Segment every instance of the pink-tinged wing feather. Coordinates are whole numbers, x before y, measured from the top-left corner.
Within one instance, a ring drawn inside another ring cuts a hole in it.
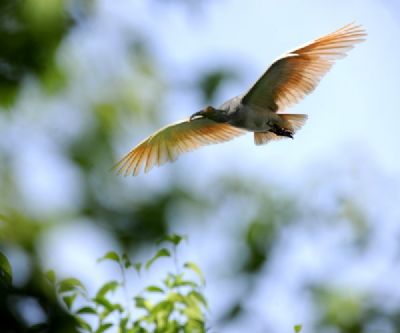
[[[243,103],[279,112],[288,107],[298,102],[308,94],[314,90],[323,76],[328,72],[336,60],[346,56],[346,52],[353,48],[355,44],[363,41],[366,34],[365,30],[360,26],[349,24],[334,32],[317,39],[292,51],[288,52],[276,60],[267,70],[248,92],[243,98]]]
[[[191,151],[205,145],[221,143],[232,139],[247,132],[246,131],[224,123],[218,123],[208,119],[203,118],[190,121],[185,120],[166,126],[153,134],[141,142],[120,160],[114,167],[118,173],[126,176],[131,174],[137,176],[143,168],[146,173],[154,166],[159,166],[167,162],[173,162],[183,153]]]

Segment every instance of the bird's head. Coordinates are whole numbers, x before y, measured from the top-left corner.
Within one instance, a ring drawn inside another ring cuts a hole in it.
[[[203,109],[195,113],[190,116],[190,121],[197,119],[206,118],[219,122],[225,122],[226,120],[226,113],[224,110],[220,110],[216,109],[211,106],[208,106]]]
[[[195,119],[202,118],[211,118],[215,112],[217,110],[211,106],[207,106],[207,107],[191,115],[190,120],[191,121]]]

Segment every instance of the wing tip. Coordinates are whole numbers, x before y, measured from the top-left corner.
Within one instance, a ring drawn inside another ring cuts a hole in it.
[[[360,24],[355,21],[352,22],[347,24],[341,28],[340,28],[334,32],[333,33],[333,34],[341,32],[343,32],[344,35],[348,35],[360,37],[366,37],[368,34],[365,28],[362,24]]]

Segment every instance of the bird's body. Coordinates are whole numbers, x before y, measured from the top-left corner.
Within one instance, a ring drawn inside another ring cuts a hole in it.
[[[267,110],[257,106],[249,106],[242,103],[240,97],[237,97],[232,100],[229,100],[220,107],[221,110],[224,110],[224,105],[228,105],[232,103],[234,105],[229,107],[228,118],[227,122],[231,125],[236,127],[245,129],[252,132],[266,132],[272,130],[272,124],[276,124],[276,125],[281,127],[281,120],[279,114],[278,114],[271,110]]]
[[[293,138],[294,133],[302,127],[307,119],[307,115],[283,113],[284,109],[298,102],[306,95],[313,91],[322,77],[331,67],[336,59],[342,58],[355,44],[361,42],[366,34],[361,27],[350,24],[332,33],[315,40],[283,55],[277,59],[246,93],[235,97],[225,102],[218,108],[208,107],[194,114],[188,119],[166,126],[144,140],[135,147],[115,166],[119,173],[137,175],[143,167],[146,172],[156,165],[160,165],[168,161],[174,161],[182,153],[193,150],[205,145],[224,142],[249,132],[253,132],[255,144],[260,145],[270,141],[289,137]]]

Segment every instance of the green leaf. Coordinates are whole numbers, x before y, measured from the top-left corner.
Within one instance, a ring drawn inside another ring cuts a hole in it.
[[[110,312],[114,310],[114,306],[107,298],[103,297],[99,296],[101,297],[97,297],[93,298],[93,300],[97,305],[101,305],[102,306]]]
[[[150,292],[155,292],[164,293],[164,290],[161,288],[157,286],[153,285],[149,286],[145,289]]]
[[[114,310],[116,310],[120,312],[120,313],[124,312],[124,307],[123,309],[122,305],[117,303],[118,304],[114,304]]]
[[[125,317],[120,320],[119,327],[119,333],[126,333],[127,331],[127,327],[129,320],[129,318]]]
[[[68,309],[69,310],[71,310],[73,303],[77,296],[77,295],[75,292],[74,294],[65,296],[63,297],[62,298],[64,302]]]
[[[114,261],[118,263],[122,262],[118,254],[114,251],[109,251],[103,256],[96,261],[99,262],[106,260],[109,260]]]
[[[183,327],[184,330],[182,331],[185,333],[202,333],[207,332],[205,325],[204,320],[193,319],[189,319]]]
[[[77,291],[82,292],[82,291],[86,292],[86,288],[84,286],[78,279],[74,278],[68,278],[63,280],[58,283],[58,289],[59,293],[61,293],[73,291]]]
[[[186,297],[179,293],[172,292],[168,294],[167,299],[172,302],[175,303],[186,303]]]
[[[187,237],[185,236],[181,236],[177,234],[170,234],[172,235],[167,235],[160,239],[157,243],[159,244],[163,242],[167,242],[171,243],[176,246],[180,244],[182,240],[187,240]]]
[[[102,286],[98,292],[97,291],[96,297],[100,297],[98,298],[104,297],[107,293],[111,291],[115,291],[120,285],[121,284],[117,281],[110,281]]]
[[[149,331],[141,327],[142,324],[145,320],[146,319],[142,317],[135,321],[134,321],[132,326],[128,331],[128,333],[149,333]]]
[[[180,287],[187,286],[194,288],[198,288],[197,282],[196,284],[195,282],[188,280],[184,280],[183,278],[183,274],[178,274],[180,275],[171,275],[172,279],[171,284],[170,284],[172,288],[176,287]]]
[[[114,325],[111,323],[103,323],[105,324],[101,324],[95,332],[96,333],[102,333],[106,331]]]
[[[121,314],[124,310],[120,304],[113,304],[107,300],[104,301],[106,302],[103,302],[104,311],[101,312],[98,317],[99,317],[99,320],[102,321],[107,317],[113,312],[115,311],[119,311]]]
[[[54,270],[50,270],[46,272],[45,275],[48,281],[53,285],[57,284],[56,283],[56,278],[57,280]]]
[[[140,271],[142,267],[142,263],[138,262],[137,262],[133,264],[134,269],[136,270],[139,275],[140,273]]]
[[[95,309],[91,307],[86,306],[81,308],[80,308],[74,313],[79,314],[90,314],[97,315],[97,313]]]
[[[6,287],[6,288],[10,288],[12,284],[12,269],[10,264],[7,258],[4,254],[0,252],[0,286],[2,285]]]
[[[176,287],[182,287],[186,286],[188,287],[197,288],[198,286],[195,282],[188,280],[179,280],[175,281],[175,282],[173,286]]]
[[[173,284],[176,278],[175,279],[175,275],[174,275],[170,273],[169,273],[165,279],[163,281],[164,285],[168,288],[173,288]]]
[[[177,320],[173,320],[169,319],[167,323],[167,327],[165,329],[165,333],[171,333],[182,332],[182,327],[178,321]],[[205,329],[204,331],[197,333],[205,333]],[[197,331],[191,331],[191,333],[195,333]]]
[[[187,307],[187,308],[183,310],[183,312],[190,320],[201,321],[202,321],[204,316],[200,309],[201,308],[199,308],[195,306],[190,306],[192,307]]]
[[[186,262],[184,265],[184,267],[191,270],[195,273],[196,273],[200,280],[203,286],[204,284],[205,286],[205,279],[203,274],[201,270],[195,263],[191,262]]]
[[[135,306],[138,308],[141,308],[146,310],[149,311],[151,310],[153,306],[152,306],[151,302],[142,297],[138,296],[136,297],[134,297],[135,302]]]
[[[294,332],[296,333],[300,333],[302,329],[302,325],[298,324],[294,326]]]
[[[129,258],[125,252],[122,256],[122,260],[125,268],[127,269],[133,266],[132,265],[132,264]]]
[[[147,262],[145,266],[148,270],[154,262],[158,259],[162,257],[170,257],[171,255],[169,250],[165,248],[161,248],[163,249],[158,250],[156,254],[148,261]]]
[[[200,293],[196,291],[193,291],[189,292],[188,296],[204,306],[204,307],[208,308],[208,303],[204,296]]]
[[[80,317],[75,317],[75,321],[76,320],[79,327],[89,332],[92,332],[92,328],[91,327],[85,320]]]
[[[172,301],[166,300],[167,301],[162,301],[157,304],[152,308],[151,313],[154,316],[159,316],[157,317],[163,316],[167,317],[170,315],[174,308],[174,305]]]

